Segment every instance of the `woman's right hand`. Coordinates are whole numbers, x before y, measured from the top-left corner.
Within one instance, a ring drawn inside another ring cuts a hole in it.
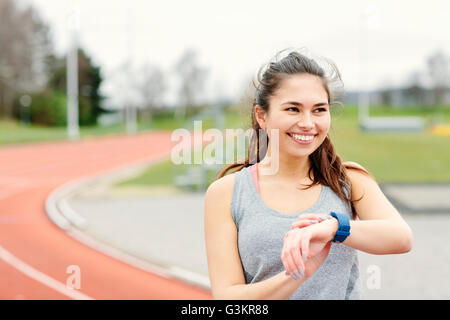
[[[316,272],[326,259],[329,253],[331,246],[332,242],[327,242],[324,247],[323,245],[321,252],[320,250],[316,255],[312,256],[306,261],[305,266],[305,278],[309,278]],[[310,243],[310,247],[313,246],[317,245],[318,246],[322,246],[323,244],[322,242],[318,243],[314,242]]]
[[[320,223],[302,228],[294,228],[287,232],[284,238],[284,244],[281,256],[281,259],[288,275],[290,275],[297,280],[304,277],[308,278],[312,276],[317,269],[322,265],[328,255],[331,246],[326,225],[330,223]]]

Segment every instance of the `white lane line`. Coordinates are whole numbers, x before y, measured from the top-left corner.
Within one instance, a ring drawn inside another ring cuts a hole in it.
[[[69,297],[76,300],[94,300],[94,299],[80,292],[75,289],[71,289],[62,283],[54,279],[35,269],[19,259],[6,250],[0,246],[0,259],[1,259],[13,267],[26,275],[31,278],[49,287],[60,293]]]
[[[0,189],[0,200],[6,199],[22,192],[28,191],[26,190],[28,189],[21,188],[17,188],[13,189],[11,188],[4,191]]]

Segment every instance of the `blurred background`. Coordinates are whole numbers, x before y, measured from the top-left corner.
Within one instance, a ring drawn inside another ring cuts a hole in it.
[[[80,183],[66,194],[68,206],[83,224],[74,223],[64,212],[68,207],[57,207],[70,225],[92,241],[120,251],[123,255],[165,270],[172,278],[208,289],[208,276],[203,237],[203,208],[204,192],[223,165],[202,163],[176,165],[170,158],[170,148],[136,168],[136,162],[173,143],[169,136],[176,129],[194,130],[194,120],[201,120],[203,129],[250,128],[250,112],[255,90],[252,84],[258,69],[282,49],[305,47],[336,62],[345,84],[345,95],[339,99],[346,107],[333,110],[331,138],[342,160],[359,162],[374,175],[386,195],[411,225],[415,234],[415,249],[408,254],[396,256],[372,256],[361,253],[361,272],[367,297],[376,299],[431,298],[450,298],[449,275],[450,253],[445,244],[450,217],[450,3],[442,0],[398,2],[384,1],[279,1],[275,3],[256,1],[135,1],[0,0],[0,157],[2,161],[0,201],[7,201],[12,217],[20,211],[14,209],[32,196],[34,188],[53,176],[52,188],[39,201],[47,201],[50,191],[78,178],[97,175],[107,167],[121,173],[114,178]],[[16,278],[11,289],[3,289],[2,299],[31,298],[30,285]],[[14,247],[23,241],[16,232],[0,245],[14,254]],[[40,271],[50,266],[36,264],[25,249],[21,258]],[[83,171],[82,166],[91,160],[99,165]],[[97,298],[95,289],[86,284],[87,295]],[[43,214],[37,204],[35,215],[49,215],[49,208]],[[93,144],[89,152],[82,148],[84,141]],[[63,168],[63,154],[73,161]],[[166,134],[157,142],[148,142],[158,134]],[[4,216],[1,224],[6,228],[12,223]],[[63,283],[68,275],[53,275]],[[176,230],[177,237],[168,237],[168,230]],[[52,163],[61,164],[61,171],[56,172]],[[227,144],[227,152],[233,153],[235,146]],[[379,275],[380,287],[372,280]],[[62,151],[66,143],[74,148]],[[88,273],[91,267],[85,266],[81,270]],[[192,153],[202,153],[201,146]],[[33,188],[28,183],[33,175]]]

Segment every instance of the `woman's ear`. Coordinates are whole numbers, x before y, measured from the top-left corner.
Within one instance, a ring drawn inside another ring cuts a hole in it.
[[[266,128],[266,112],[261,106],[257,105],[256,104],[254,108],[255,116],[255,117],[261,129],[265,130]]]

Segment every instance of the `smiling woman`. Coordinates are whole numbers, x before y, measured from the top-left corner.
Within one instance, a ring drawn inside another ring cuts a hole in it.
[[[287,50],[283,50],[277,54],[273,60],[258,70],[258,85],[251,116],[253,132],[250,143],[247,157],[243,163],[236,163],[226,166],[216,177],[220,178],[233,168],[233,173],[257,163],[266,158],[259,167],[264,166],[272,157],[268,132],[274,129],[279,131],[279,146],[277,152],[281,160],[294,165],[298,172],[303,172],[307,166],[306,174],[300,174],[302,180],[308,176],[312,181],[308,188],[321,184],[329,186],[342,200],[351,202],[349,195],[350,187],[345,168],[340,158],[336,153],[328,134],[331,123],[330,108],[335,105],[343,105],[337,99],[344,94],[343,83],[338,68],[331,60],[317,56],[313,59],[297,51],[293,51],[283,59],[279,59]],[[347,166],[370,175],[367,171],[359,166]]]
[[[381,191],[373,177],[359,164],[352,162],[343,163],[336,153],[328,134],[331,125],[330,106],[337,103],[335,99],[342,86],[339,70],[331,61],[321,67],[317,61],[294,50],[281,60],[269,63],[259,81],[252,111],[253,134],[249,145],[248,156],[243,163],[236,163],[226,166],[207,190],[205,198],[205,235],[209,273],[213,295],[218,299],[361,299],[361,288],[356,250],[377,254],[407,253],[412,248],[412,234],[410,229]],[[272,171],[274,159],[279,159],[277,170]],[[225,174],[233,168],[232,174]]]

